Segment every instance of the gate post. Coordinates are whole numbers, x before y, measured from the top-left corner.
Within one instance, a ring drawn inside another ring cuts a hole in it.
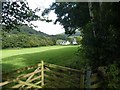
[[[90,90],[91,86],[91,71],[90,67],[87,67],[86,76],[86,85],[85,86],[86,90]]]
[[[41,86],[45,85],[44,84],[44,63],[45,62],[41,61]]]
[[[80,88],[84,88],[84,69],[82,69],[82,72],[80,74]]]

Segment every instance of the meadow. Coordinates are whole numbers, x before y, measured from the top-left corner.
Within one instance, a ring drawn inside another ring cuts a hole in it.
[[[3,72],[9,72],[13,70],[14,70],[28,66],[30,66],[40,63],[41,61],[42,60],[46,62],[55,64],[69,67],[73,67],[76,66],[76,62],[78,57],[76,55],[78,48],[78,46],[46,46],[48,47],[43,47],[31,48],[15,49],[10,49],[2,50],[2,68]]]

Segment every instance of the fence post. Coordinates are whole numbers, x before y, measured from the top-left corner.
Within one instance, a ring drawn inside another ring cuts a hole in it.
[[[82,73],[80,73],[80,88],[84,88],[84,70],[82,68]]]
[[[86,85],[85,86],[86,90],[90,90],[91,84],[91,71],[90,67],[88,67],[86,73]]]
[[[41,86],[45,85],[44,84],[44,63],[45,62],[41,61]]]

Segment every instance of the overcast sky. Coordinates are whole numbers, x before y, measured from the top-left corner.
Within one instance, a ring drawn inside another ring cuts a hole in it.
[[[41,31],[50,35],[52,35],[59,34],[64,32],[64,30],[62,26],[58,24],[56,25],[52,23],[54,22],[46,23],[48,22],[38,21],[33,21],[35,22],[31,22],[35,25],[39,27],[34,29],[38,30],[36,31]],[[56,1],[54,0],[27,0],[30,8],[34,10],[34,9],[38,7],[41,8],[41,11],[44,10],[44,9],[49,7],[49,5],[53,4],[51,3]],[[53,20],[53,22],[56,18],[56,14],[53,12],[51,12],[49,16],[49,18]],[[42,12],[38,12],[37,15],[40,15],[41,13]]]

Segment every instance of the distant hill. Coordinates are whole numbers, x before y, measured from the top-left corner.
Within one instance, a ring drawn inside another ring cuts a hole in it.
[[[26,34],[33,34],[41,36],[51,36],[40,31],[37,31],[34,29],[24,25],[24,26],[21,27],[19,31],[15,29],[10,32],[12,34],[17,34],[21,33]]]
[[[70,37],[75,36],[80,36],[80,31],[76,31],[76,33],[71,35],[70,36]],[[58,34],[58,36],[64,36],[66,38],[70,35],[68,35],[64,33],[60,33],[62,34]]]
[[[10,31],[8,34],[23,34],[32,35],[36,35],[42,37],[48,37],[55,40],[60,39],[61,39],[65,40],[67,36],[66,34],[50,35],[49,35],[40,31],[36,31],[36,30],[28,26],[25,26],[25,25],[21,27],[20,30],[15,29]]]
[[[40,31],[36,31],[36,30],[28,26],[25,26],[25,25],[21,27],[20,30],[16,30],[16,29],[10,31],[9,34],[22,34],[20,33],[30,35],[32,35],[30,34],[39,36],[44,37],[42,36],[47,37],[48,37],[52,38],[56,40],[59,39],[63,39],[64,40],[69,36],[67,34],[63,33],[55,35],[49,35]],[[75,36],[80,36],[80,32],[78,30],[76,33],[70,36],[70,37]]]
[[[49,35],[40,31],[36,31],[36,30],[27,26],[22,26],[20,29],[20,33],[30,34],[34,34],[35,35],[49,37],[55,39],[55,40],[60,39],[66,39],[66,35],[65,34],[63,35]]]

